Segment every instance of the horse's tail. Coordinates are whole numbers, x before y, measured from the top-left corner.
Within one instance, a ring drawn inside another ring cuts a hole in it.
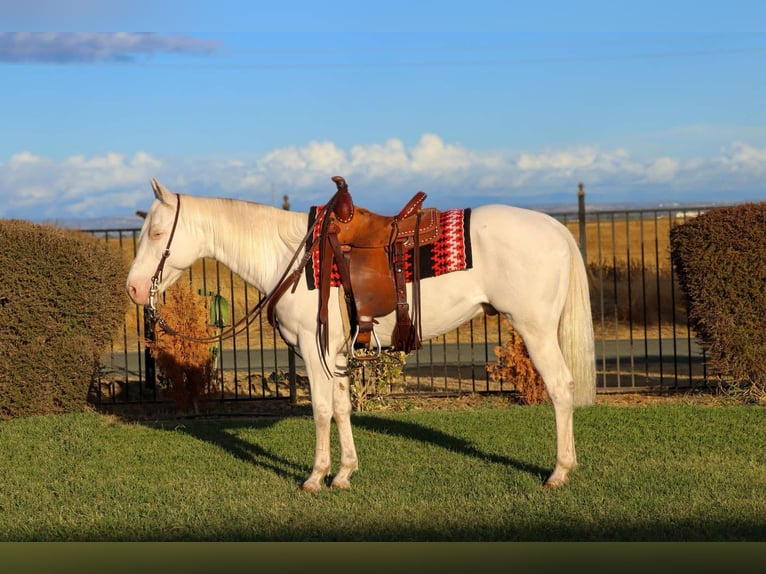
[[[570,251],[570,277],[567,297],[560,320],[558,332],[559,343],[565,360],[571,372],[574,382],[574,407],[594,405],[596,392],[595,347],[588,278],[585,265],[577,244],[569,231],[565,231]]]

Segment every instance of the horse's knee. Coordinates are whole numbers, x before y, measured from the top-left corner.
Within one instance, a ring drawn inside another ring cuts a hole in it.
[[[329,424],[333,416],[335,406],[328,402],[323,402],[315,401],[312,407],[312,411],[313,417],[317,425],[325,424]]]
[[[335,386],[333,390],[333,413],[335,417],[350,417],[352,410],[352,406],[349,387],[350,381],[345,377],[335,381]]]

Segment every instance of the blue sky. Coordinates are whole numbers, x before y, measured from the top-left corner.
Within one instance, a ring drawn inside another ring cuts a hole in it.
[[[0,32],[0,216],[38,220],[130,216],[151,204],[150,178],[156,177],[174,191],[241,198],[280,205],[286,193],[293,209],[306,209],[332,195],[332,175],[344,175],[357,202],[378,210],[394,211],[418,189],[428,193],[427,204],[445,208],[499,202],[538,207],[576,207],[577,184],[583,181],[590,205],[766,201],[766,55],[766,4],[756,1],[704,2],[500,2],[496,1],[280,2],[114,2],[31,0],[22,7],[0,4],[1,20],[28,33]]]

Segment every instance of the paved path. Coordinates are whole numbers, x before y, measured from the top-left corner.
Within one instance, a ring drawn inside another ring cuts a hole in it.
[[[656,373],[662,367],[662,372],[675,374],[676,370],[687,375],[691,369],[694,374],[702,374],[703,353],[695,341],[664,339],[640,339],[632,342],[625,340],[596,340],[597,369],[601,372],[637,373],[643,375],[649,370]],[[406,373],[434,374],[439,376],[446,371],[479,369],[483,372],[486,361],[495,362],[494,345],[474,344],[473,349],[469,343],[442,343],[438,342],[426,343],[423,348],[407,357]],[[221,359],[224,370],[236,370],[254,374],[268,374],[276,370],[288,371],[288,349],[253,349],[249,354],[244,348],[236,351],[224,350]],[[106,355],[103,360],[105,367],[117,373],[124,373],[126,369],[130,375],[137,376],[143,369],[144,357],[132,352]],[[305,371],[302,359],[296,355],[295,361],[297,372]]]

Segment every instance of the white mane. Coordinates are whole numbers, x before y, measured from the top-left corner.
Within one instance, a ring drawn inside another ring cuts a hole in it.
[[[207,239],[205,255],[222,262],[245,280],[262,289],[270,290],[307,231],[308,215],[304,213],[292,212],[258,203],[241,200],[191,196],[183,195],[182,199],[183,221],[190,226],[190,233]]]

